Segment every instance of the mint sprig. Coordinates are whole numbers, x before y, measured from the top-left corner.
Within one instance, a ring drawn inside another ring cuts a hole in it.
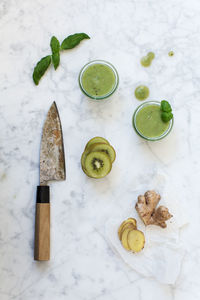
[[[87,34],[83,33],[77,33],[72,35],[71,35],[64,39],[60,47],[60,44],[58,40],[55,36],[52,37],[50,43],[52,54],[45,57],[40,60],[36,65],[34,69],[32,77],[35,84],[38,85],[40,80],[52,62],[55,70],[57,69],[60,63],[60,52],[63,50],[67,50],[71,49],[75,47],[84,39],[90,39],[90,38]]]
[[[161,107],[160,105],[161,111],[161,117],[163,121],[163,122],[167,122],[171,120],[173,117],[172,110],[171,106],[168,101],[164,100],[161,101]]]

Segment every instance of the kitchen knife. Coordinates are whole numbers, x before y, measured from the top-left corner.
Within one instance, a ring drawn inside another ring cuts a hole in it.
[[[48,183],[49,181],[58,180],[65,180],[65,165],[64,150],[62,132],[61,124],[57,107],[54,101],[49,110],[44,124],[42,137],[40,151],[40,184],[37,188],[36,207],[35,234],[35,240],[34,259],[40,261],[46,261],[50,259],[50,193]]]

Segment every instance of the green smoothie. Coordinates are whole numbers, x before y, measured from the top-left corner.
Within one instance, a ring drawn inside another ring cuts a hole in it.
[[[116,84],[116,77],[114,71],[108,65],[99,63],[95,63],[87,67],[83,73],[81,79],[82,86],[85,92],[89,95],[95,98],[96,97],[102,97],[112,92]]]
[[[150,53],[146,53],[148,54],[140,59],[142,60],[140,61],[142,66],[144,67],[148,67],[150,66],[152,62],[155,57],[155,54],[152,52],[148,52]]]
[[[149,94],[149,90],[148,87],[144,86],[145,85],[142,85],[138,86],[135,90],[135,97],[139,100],[146,100],[144,99],[148,98]]]
[[[141,135],[142,135],[148,138],[152,138],[161,136],[169,127],[169,122],[163,122],[161,118],[161,114],[160,105],[151,104],[153,105],[149,104],[140,109],[137,113],[135,123],[137,129]]]
[[[170,56],[174,56],[174,52],[173,51],[169,51],[168,55]]]

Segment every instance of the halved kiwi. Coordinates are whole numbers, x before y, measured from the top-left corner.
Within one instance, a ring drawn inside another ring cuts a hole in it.
[[[109,144],[109,143],[105,138],[99,137],[95,137],[91,139],[90,139],[86,145],[85,150],[89,148],[92,144],[97,143],[102,143]]]
[[[101,143],[95,143],[91,145],[88,149],[88,151],[92,151],[90,152],[96,151],[94,152],[98,151],[106,153],[110,158],[112,164],[114,162],[116,155],[114,148],[110,145],[109,144]]]
[[[101,178],[105,176],[111,171],[112,165],[111,161],[109,157],[106,153],[100,152],[89,152],[91,153],[87,154],[85,159],[84,166],[88,176],[95,178]]]

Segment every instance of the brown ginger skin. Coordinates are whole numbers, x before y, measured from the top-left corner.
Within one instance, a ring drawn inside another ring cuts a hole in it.
[[[138,200],[135,206],[136,210],[138,213],[140,217],[146,226],[149,225],[157,225],[163,228],[167,227],[166,221],[172,217],[168,210],[169,209],[164,206],[159,206],[157,209],[156,207],[159,202],[161,198],[159,194],[158,195],[155,191],[151,190],[152,191],[148,191],[143,195],[138,196]]]

